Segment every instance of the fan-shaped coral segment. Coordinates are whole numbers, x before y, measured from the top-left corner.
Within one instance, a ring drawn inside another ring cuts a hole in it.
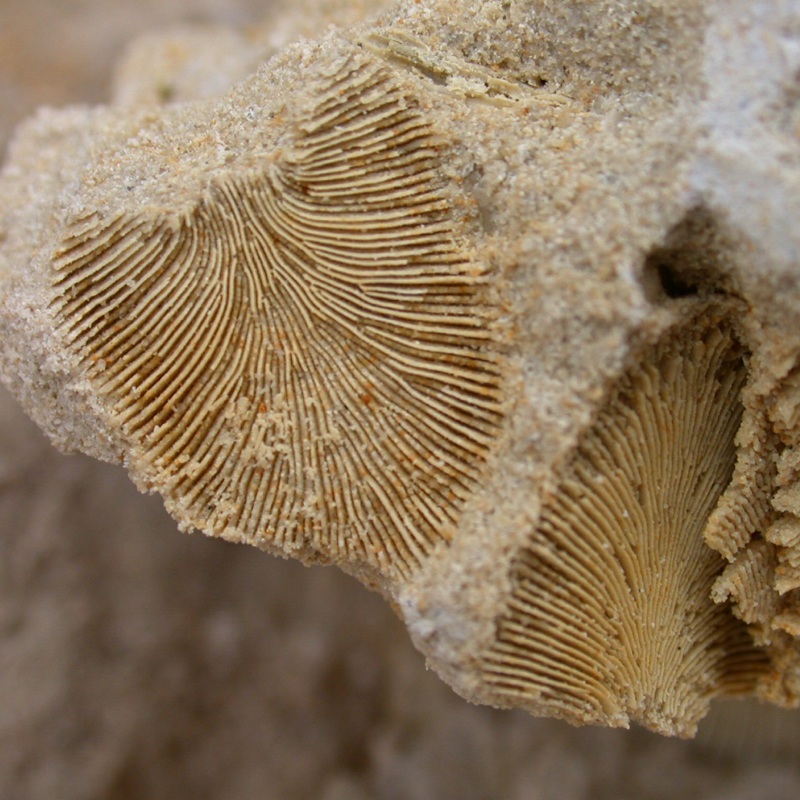
[[[736,455],[734,441],[741,417],[740,395],[745,378],[743,351],[719,315],[707,309],[667,332],[660,342],[645,351],[635,368],[624,376],[563,470],[557,490],[546,499],[538,526],[512,564],[512,594],[498,622],[497,639],[484,663],[485,678],[508,703],[573,721],[626,725],[631,718],[663,733],[691,734],[713,695],[748,693],[764,670],[764,657],[754,647],[743,623],[709,598],[712,584],[726,562],[703,542],[703,530],[732,474]]]
[[[169,509],[183,524],[294,555],[370,567],[388,575],[407,574],[437,542],[445,540],[485,460],[499,424],[500,373],[493,346],[486,276],[459,248],[436,172],[440,142],[414,100],[377,61],[352,55],[339,61],[312,109],[292,126],[290,140],[262,169],[216,176],[187,215],[90,216],[73,224],[56,259],[57,307],[64,336],[85,365],[93,386],[133,448],[133,473],[164,495]]]
[[[772,502],[777,518],[765,534],[766,539],[777,548],[779,563],[776,572],[775,588],[787,600],[793,599],[795,606],[800,595],[800,369],[794,368],[782,383],[770,409],[770,416],[776,433],[780,438],[781,446],[774,448],[781,452],[777,462],[777,472]],[[795,624],[799,634],[800,628]]]
[[[714,585],[713,597],[718,601],[730,601],[737,616],[747,622],[754,641],[765,648],[776,668],[759,683],[756,694],[777,704],[796,707],[800,701],[800,545],[800,454],[798,432],[800,397],[800,372],[795,368],[775,386],[769,395],[750,398],[749,411],[738,437],[740,450],[733,481],[714,515],[706,533],[706,541],[731,562]]]

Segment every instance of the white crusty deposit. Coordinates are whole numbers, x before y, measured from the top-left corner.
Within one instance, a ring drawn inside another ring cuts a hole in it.
[[[370,21],[285,47],[253,73],[219,96],[174,74],[177,93],[118,88],[118,105],[42,112],[19,130],[0,180],[0,363],[4,380],[56,445],[124,464],[141,490],[158,492],[181,526],[311,562],[335,563],[390,598],[433,667],[468,699],[586,723],[626,726],[632,720],[667,734],[691,735],[713,696],[753,695],[792,707],[800,696],[800,411],[800,253],[791,221],[800,209],[799,41],[790,3],[739,2],[735,27],[727,8],[698,2],[423,2],[391,5]]]

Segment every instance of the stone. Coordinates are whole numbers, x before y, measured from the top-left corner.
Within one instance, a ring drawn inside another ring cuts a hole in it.
[[[751,695],[795,707],[800,689],[797,462],[798,248],[792,222],[800,203],[797,104],[798,44],[794,3],[674,3],[422,1],[391,4],[378,17],[287,46],[247,78],[231,58],[231,88],[219,74],[206,96],[182,76],[147,78],[107,107],[44,112],[20,129],[0,181],[0,367],[3,379],[56,445],[125,465],[142,491],[158,491],[181,526],[316,563],[335,563],[390,599],[434,670],[469,700],[614,727],[635,721],[662,733],[691,736],[713,697]],[[651,643],[675,652],[675,669],[665,670]]]

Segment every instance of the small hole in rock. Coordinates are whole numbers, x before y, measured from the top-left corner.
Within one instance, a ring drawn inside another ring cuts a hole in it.
[[[653,266],[657,273],[660,285],[666,295],[671,298],[680,298],[699,294],[699,287],[693,282],[680,274],[680,273],[671,263],[664,261],[660,261]]]
[[[646,295],[651,302],[658,304],[670,300],[710,294],[730,293],[732,289],[728,280],[726,264],[731,244],[717,223],[704,208],[695,208],[667,233],[662,242],[652,249],[645,259],[642,275],[642,284]]]

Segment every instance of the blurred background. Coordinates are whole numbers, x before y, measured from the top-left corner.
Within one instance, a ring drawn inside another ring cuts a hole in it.
[[[733,704],[721,706],[695,742],[666,740],[641,730],[574,729],[562,723],[467,705],[429,671],[388,606],[339,571],[280,561],[248,548],[179,533],[157,498],[139,495],[120,469],[55,452],[5,392],[0,391],[0,799],[5,800],[132,800],[318,798],[322,800],[494,800],[679,798],[796,800],[800,795],[800,745],[798,715]],[[228,26],[255,31],[253,57],[291,34],[269,0],[0,0],[0,159],[16,124],[42,104],[103,103],[110,95],[114,64],[139,34],[184,26]],[[346,3],[336,0],[334,20]],[[308,18],[295,29],[314,27]]]

